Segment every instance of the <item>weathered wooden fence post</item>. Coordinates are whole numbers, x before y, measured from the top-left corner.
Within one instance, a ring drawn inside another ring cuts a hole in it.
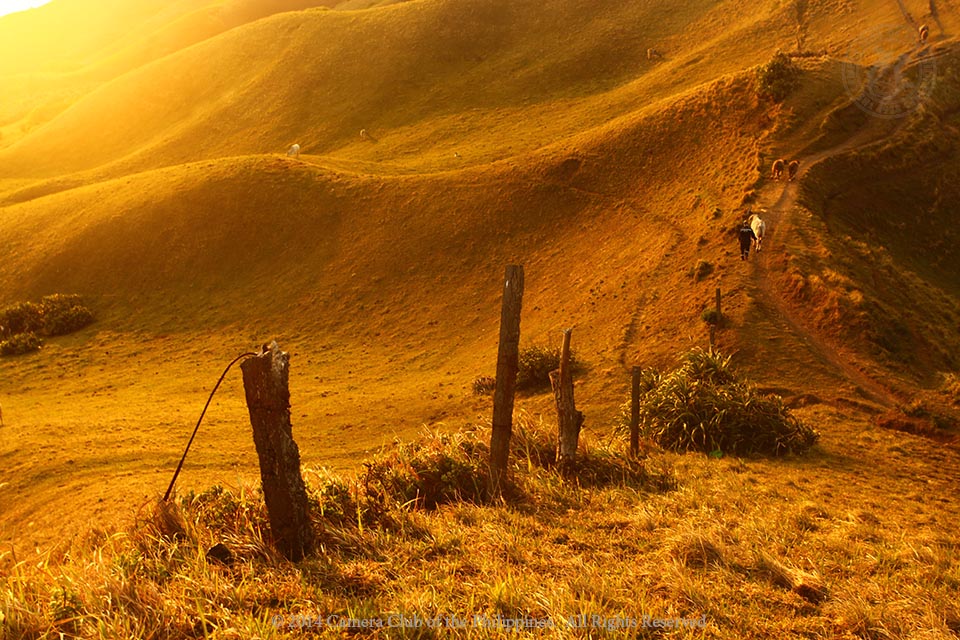
[[[583,422],[583,413],[576,410],[574,399],[574,389],[570,361],[570,346],[572,329],[565,329],[563,337],[559,369],[549,374],[555,397],[558,416],[558,437],[557,460],[561,472],[565,474],[571,472],[575,467],[579,435]]]
[[[289,371],[289,356],[274,342],[259,354],[244,361],[241,366],[245,394],[259,460],[263,492],[269,516],[271,530],[277,547],[288,560],[297,561],[314,550],[314,534],[309,515],[305,485],[301,475],[299,450],[293,438],[290,416]]]
[[[520,323],[524,282],[524,274],[522,265],[508,265],[506,268],[500,328],[490,452],[490,476],[491,490],[494,495],[498,494],[508,466],[510,440],[512,433],[512,418],[517,375],[519,366]]]
[[[633,365],[632,370],[631,401],[630,443],[630,456],[637,457],[639,453],[639,405],[640,387],[641,367]]]
[[[719,326],[722,320],[721,301],[721,290],[719,286],[718,286],[715,293],[716,297],[716,324]]]

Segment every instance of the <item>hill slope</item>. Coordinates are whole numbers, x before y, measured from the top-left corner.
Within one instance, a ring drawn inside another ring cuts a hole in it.
[[[50,66],[40,57],[17,95],[27,96],[32,81],[64,96],[38,92],[36,123],[22,128],[23,107],[12,108],[0,147],[0,305],[61,291],[83,293],[99,316],[97,324],[74,337],[51,341],[40,354],[0,361],[0,390],[11,439],[1,455],[20,478],[0,499],[12,529],[32,521],[56,525],[37,505],[88,502],[100,517],[155,490],[180,452],[167,433],[186,429],[223,360],[275,336],[294,354],[298,439],[315,460],[348,467],[359,452],[430,422],[458,422],[489,413],[488,402],[468,394],[473,376],[492,373],[504,263],[523,263],[527,271],[523,343],[554,343],[562,327],[575,326],[575,347],[591,369],[577,388],[591,428],[605,430],[616,420],[632,363],[665,364],[679,349],[708,339],[701,314],[721,286],[727,320],[717,339],[757,380],[796,399],[836,400],[878,412],[957,367],[956,179],[956,15],[942,10],[928,48],[915,46],[911,21],[926,20],[927,7],[882,2],[797,4],[693,1],[669,9],[661,3],[555,0],[542,6],[491,0],[422,0],[344,11],[274,3],[143,5],[123,23],[153,34],[155,47],[132,37],[101,48],[101,38],[67,40]],[[895,45],[909,66],[934,58],[943,81],[922,108],[891,125],[857,111],[842,78],[848,64],[859,70],[883,57],[872,49],[850,61],[860,33],[893,22],[906,37]],[[215,440],[199,445],[190,479],[198,486],[253,469],[243,413],[236,384],[225,392]],[[797,44],[824,54],[797,58],[801,86],[781,105],[757,98],[754,66]],[[767,249],[746,266],[737,259],[734,234],[747,206],[769,209]],[[771,159],[780,155],[804,160],[800,185],[766,181]],[[127,475],[128,496],[105,495],[95,476],[105,467]],[[900,232],[928,220],[940,230],[936,253]],[[550,411],[548,397],[523,400],[532,412]],[[65,454],[52,460],[41,454],[53,437]],[[113,456],[90,455],[92,432]],[[279,156],[293,141],[304,147],[300,158]],[[236,19],[205,22],[233,6]],[[53,64],[74,55],[80,63],[66,70]],[[664,51],[663,59],[647,59],[651,46]],[[57,74],[88,74],[73,84]]]
[[[449,158],[455,145],[471,150],[467,162],[488,161],[539,147],[657,100],[762,61],[781,44],[790,19],[774,2],[745,13],[741,2],[691,2],[680,10],[652,2],[595,4],[590,14],[583,14],[575,3],[555,2],[546,11],[535,5],[506,5],[496,0],[410,2],[361,13],[312,11],[281,14],[239,27],[104,83],[0,154],[0,168],[7,177],[45,177],[92,168],[125,159],[123,172],[216,157],[281,151],[297,140],[305,152],[399,164],[420,170],[438,145]],[[664,62],[646,59],[648,47],[662,48],[669,55]],[[33,151],[45,141],[57,141],[57,153],[39,155]],[[362,144],[357,134],[364,127],[377,137],[378,145]]]

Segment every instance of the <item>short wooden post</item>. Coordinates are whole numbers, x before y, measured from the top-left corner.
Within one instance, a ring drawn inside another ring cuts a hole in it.
[[[633,365],[632,370],[631,401],[630,443],[630,456],[637,457],[639,453],[639,405],[640,387],[641,367]]]
[[[716,287],[716,293],[715,291],[716,299],[716,323],[718,327],[722,319],[721,302],[721,291],[720,287]]]
[[[572,329],[564,329],[559,368],[549,374],[555,396],[558,418],[558,436],[557,459],[558,465],[562,473],[569,474],[575,467],[579,435],[583,422],[583,413],[576,410],[574,398],[574,388],[570,360],[570,346]]]
[[[522,265],[508,265],[506,268],[500,328],[490,452],[490,475],[491,491],[498,495],[508,466],[510,441],[512,433],[512,417],[519,362],[520,325],[524,280],[524,274]]]
[[[314,550],[314,534],[309,515],[305,485],[301,476],[299,450],[293,438],[290,416],[289,371],[289,356],[274,342],[259,354],[244,361],[241,365],[245,394],[259,460],[263,492],[275,545],[288,560],[297,561]]]

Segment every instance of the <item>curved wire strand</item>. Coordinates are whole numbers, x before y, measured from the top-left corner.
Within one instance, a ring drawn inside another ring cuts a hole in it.
[[[240,355],[232,361],[230,363],[223,372],[210,394],[191,436],[170,483],[170,484],[163,498],[164,503],[168,500],[183,465],[189,449],[197,434],[201,423],[210,404],[216,392],[232,366],[240,360],[258,355],[252,352],[248,352]]]

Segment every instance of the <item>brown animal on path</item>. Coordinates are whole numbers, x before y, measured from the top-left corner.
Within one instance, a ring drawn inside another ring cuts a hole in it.
[[[781,159],[777,159],[773,164],[772,168],[771,177],[775,180],[780,180],[784,169],[785,164],[785,160]]]
[[[799,166],[799,161],[794,160],[789,163],[788,168],[788,181],[793,181],[796,177],[798,172]]]
[[[919,37],[919,41],[921,44],[925,44],[928,38],[929,34],[929,29],[927,25],[922,25],[918,31]]]

